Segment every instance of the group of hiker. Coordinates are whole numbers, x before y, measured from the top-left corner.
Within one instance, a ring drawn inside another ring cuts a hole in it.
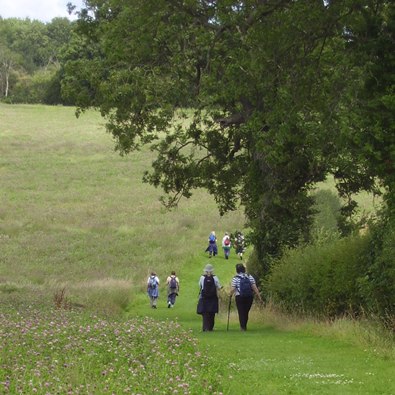
[[[203,269],[203,273],[199,280],[199,295],[197,309],[197,314],[202,315],[202,329],[204,332],[214,330],[215,316],[219,311],[219,299],[218,292],[223,288],[218,278],[214,273],[214,269],[211,264],[207,264]],[[241,263],[236,264],[236,275],[232,278],[231,287],[229,298],[228,325],[231,299],[234,294],[239,318],[240,329],[246,332],[249,314],[252,305],[255,294],[262,303],[262,300],[254,278],[250,275],[246,273],[246,267]],[[166,280],[167,290],[167,304],[168,308],[174,307],[179,290],[179,280],[174,270]],[[152,308],[156,309],[159,295],[159,287],[160,281],[155,272],[152,271],[147,281],[147,292],[150,299],[150,304]]]
[[[250,275],[246,273],[246,267],[241,263],[236,264],[236,274],[232,279],[229,297],[228,322],[229,324],[229,314],[232,296],[235,295],[235,300],[239,318],[240,328],[243,331],[247,330],[247,324],[250,310],[252,305],[255,294],[262,303],[262,300],[254,278]],[[211,264],[207,264],[203,270],[203,274],[199,280],[199,296],[197,308],[197,313],[202,315],[203,327],[203,331],[212,331],[215,323],[215,315],[219,310],[219,300],[218,293],[222,288],[219,279],[214,273],[214,269]],[[233,246],[241,261],[246,248],[244,234],[237,230],[233,235],[225,232],[221,243],[225,259],[229,259],[231,249]],[[167,295],[167,308],[173,308],[180,289],[179,280],[174,270],[166,279]],[[159,295],[159,289],[160,281],[155,271],[151,273],[147,281],[147,291],[150,301],[150,306],[155,309],[157,308],[157,302]],[[208,240],[208,246],[205,252],[208,252],[210,258],[218,255],[217,239],[215,231],[211,231]]]
[[[226,231],[223,237],[221,245],[223,250],[225,259],[229,259],[231,247],[234,247],[236,252],[238,256],[242,261],[243,257],[243,253],[245,252],[246,245],[245,247],[245,239],[243,233],[237,230],[233,236],[233,234],[229,235]],[[214,257],[219,254],[218,253],[217,239],[215,231],[211,231],[208,240],[208,245],[205,252],[208,252],[209,258]]]
[[[173,308],[175,304],[176,298],[179,292],[179,280],[176,275],[175,271],[172,271],[169,277],[168,275],[166,282],[167,288],[167,308]],[[157,302],[159,295],[159,289],[160,281],[156,273],[157,272],[152,272],[148,278],[147,283],[147,293],[149,297],[150,303],[151,308],[157,309]]]
[[[229,320],[230,305],[232,296],[235,295],[236,305],[239,317],[240,331],[246,331],[249,316],[249,312],[252,306],[254,293],[262,303],[262,300],[254,278],[250,275],[246,273],[246,268],[241,262],[236,265],[236,274],[232,279],[229,300],[228,318]],[[200,289],[197,309],[197,313],[202,315],[202,331],[213,331],[215,322],[215,315],[219,310],[219,301],[218,292],[222,287],[218,278],[214,273],[214,269],[211,264],[207,264],[204,269],[204,273],[199,280],[199,285]]]

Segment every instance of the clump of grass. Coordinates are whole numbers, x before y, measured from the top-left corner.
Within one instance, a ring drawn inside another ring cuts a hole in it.
[[[319,336],[323,336],[343,341],[358,346],[359,348],[372,350],[376,354],[388,358],[395,359],[395,349],[394,334],[384,329],[376,319],[365,319],[362,317],[355,319],[350,316],[345,316],[331,320],[324,320],[306,315],[302,316],[298,314],[285,313],[270,302],[261,310],[253,310],[251,316],[255,321],[260,321],[268,326],[272,326],[283,331],[299,331]]]
[[[19,288],[16,284],[7,282],[6,283],[0,284],[0,292],[9,294],[12,293],[16,292],[20,289]]]
[[[0,355],[1,364],[0,375],[1,390],[5,393],[28,393],[119,394],[123,393],[146,394],[160,393],[165,394],[221,394],[220,380],[222,380],[220,368],[210,359],[199,351],[197,340],[192,336],[190,331],[183,330],[177,323],[165,321],[159,322],[149,318],[126,320],[109,320],[94,316],[88,316],[74,311],[56,310],[47,312],[31,310],[17,313],[0,314],[0,338],[1,342]]]
[[[65,309],[69,309],[70,307],[70,302],[66,296],[66,288],[64,287],[55,292],[54,295],[54,302],[55,308],[60,309],[64,308]]]

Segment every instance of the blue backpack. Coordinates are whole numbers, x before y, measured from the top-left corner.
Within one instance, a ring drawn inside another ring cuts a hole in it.
[[[210,234],[209,239],[210,242],[215,242],[216,239],[214,235],[212,234]]]
[[[172,289],[177,289],[177,281],[175,277],[171,276],[170,279],[169,284],[169,288]]]
[[[253,296],[253,292],[251,283],[249,278],[248,275],[246,276],[238,276],[240,279],[239,289],[239,293],[241,297],[249,297]]]
[[[149,283],[149,287],[152,289],[156,289],[158,284],[157,283],[156,278],[154,276],[150,276]]]

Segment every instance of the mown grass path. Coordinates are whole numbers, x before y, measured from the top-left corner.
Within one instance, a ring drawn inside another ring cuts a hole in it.
[[[363,349],[352,344],[325,336],[314,335],[300,331],[285,331],[277,329],[265,323],[264,312],[253,311],[247,332],[243,333],[239,331],[237,316],[232,307],[229,329],[227,332],[227,319],[228,297],[226,296],[237,260],[234,255],[228,262],[221,256],[209,260],[214,266],[224,288],[222,301],[214,332],[206,333],[201,332],[201,318],[195,312],[198,288],[197,283],[203,267],[208,260],[203,253],[184,264],[179,274],[181,282],[181,292],[174,309],[167,309],[164,288],[161,294],[157,310],[150,310],[145,295],[140,295],[129,309],[129,314],[155,317],[162,320],[176,320],[185,328],[191,329],[200,342],[203,349],[225,368],[227,373],[224,379],[225,394],[391,394],[395,394],[395,364],[393,360],[378,355],[371,349]]]

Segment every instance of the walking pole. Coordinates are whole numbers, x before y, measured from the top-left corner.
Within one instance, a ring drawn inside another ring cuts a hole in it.
[[[228,310],[227,325],[227,332],[229,329],[229,323],[230,313],[231,303],[232,295],[230,295],[229,300]]]

